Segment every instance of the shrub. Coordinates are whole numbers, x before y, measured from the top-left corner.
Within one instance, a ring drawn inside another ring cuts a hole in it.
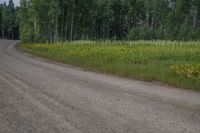
[[[139,28],[132,28],[130,31],[128,35],[128,39],[131,40],[150,40],[155,39],[155,33],[147,28],[145,27],[141,27]]]

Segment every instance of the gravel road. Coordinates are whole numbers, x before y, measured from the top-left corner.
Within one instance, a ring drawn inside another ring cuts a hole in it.
[[[1,40],[0,43],[0,133],[200,133],[200,93],[161,85],[147,82],[132,80],[87,71],[69,66],[51,62],[40,59],[30,57],[18,51],[15,47],[18,42],[16,41]]]

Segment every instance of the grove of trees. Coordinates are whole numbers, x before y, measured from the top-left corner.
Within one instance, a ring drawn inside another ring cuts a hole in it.
[[[69,40],[84,40],[88,39],[92,40],[96,39],[101,40],[164,40],[200,40],[200,0],[21,0],[19,10],[13,7],[12,2],[9,2],[7,7],[4,3],[0,7],[0,12],[1,36],[12,38],[14,30],[17,27],[15,23],[19,21],[20,40],[27,42],[53,42]]]
[[[19,39],[19,21],[17,19],[17,13],[19,9],[14,6],[13,0],[9,0],[9,2],[7,5],[6,2],[0,4],[0,38],[13,39]]]

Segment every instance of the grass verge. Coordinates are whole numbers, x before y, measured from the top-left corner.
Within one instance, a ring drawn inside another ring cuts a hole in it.
[[[181,42],[159,41],[148,41],[126,42],[103,42],[81,41],[77,41],[72,43],[68,42],[64,44],[23,44],[22,49],[26,52],[40,57],[45,58],[64,63],[70,64],[84,68],[88,70],[96,71],[136,79],[148,81],[159,81],[173,86],[196,90],[200,90],[200,67],[192,67],[195,66],[200,66],[200,42]],[[182,67],[174,67],[172,66],[192,66],[187,68],[183,67],[185,71],[181,70]]]

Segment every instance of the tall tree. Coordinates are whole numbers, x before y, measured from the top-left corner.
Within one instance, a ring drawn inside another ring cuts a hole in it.
[[[137,40],[142,39],[147,40],[151,39],[186,40],[195,40],[200,39],[200,4],[199,0],[80,0],[30,0],[21,0],[20,14],[21,18],[20,28],[21,34],[21,38],[31,41],[38,41],[53,42],[69,40],[88,39],[112,39],[123,40],[128,38]],[[12,7],[12,1],[10,1],[10,7]]]

